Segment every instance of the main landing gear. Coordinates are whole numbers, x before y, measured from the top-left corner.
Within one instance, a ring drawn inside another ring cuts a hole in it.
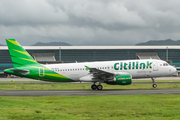
[[[95,83],[91,86],[92,90],[97,90],[95,89],[99,90],[102,90],[103,88],[103,87],[99,82],[99,85],[96,85]]]
[[[151,78],[153,83],[152,87],[153,85],[153,88],[155,88],[158,86],[155,84],[155,82],[154,78]]]

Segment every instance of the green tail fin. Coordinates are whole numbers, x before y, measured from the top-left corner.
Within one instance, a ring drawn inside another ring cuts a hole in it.
[[[20,67],[29,65],[34,64],[40,64],[36,62],[23,47],[14,39],[6,39],[7,45],[9,49],[9,51],[13,64],[14,67]]]

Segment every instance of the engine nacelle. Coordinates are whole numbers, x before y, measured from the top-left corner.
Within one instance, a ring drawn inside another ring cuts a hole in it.
[[[130,85],[132,82],[132,76],[129,74],[124,74],[122,75],[116,75],[113,80],[114,81],[108,81],[107,84],[116,85]]]

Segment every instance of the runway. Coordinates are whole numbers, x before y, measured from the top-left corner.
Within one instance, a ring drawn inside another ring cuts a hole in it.
[[[0,92],[0,96],[79,96],[96,95],[145,95],[162,94],[180,94],[180,89],[121,89],[115,90],[109,89],[105,89],[101,91],[85,90],[1,90]]]

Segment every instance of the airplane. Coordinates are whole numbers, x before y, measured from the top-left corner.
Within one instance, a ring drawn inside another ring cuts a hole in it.
[[[94,90],[102,90],[103,88],[104,87],[100,84],[104,83],[112,85],[129,85],[132,83],[132,79],[139,78],[151,78],[153,83],[152,87],[156,88],[157,86],[154,79],[156,77],[168,76],[173,74],[176,73],[176,68],[170,65],[166,62],[162,60],[150,59],[130,60],[126,60],[95,62],[70,63],[53,64],[49,64],[45,65],[41,64],[34,60],[28,52],[14,39],[6,39],[7,44],[12,61],[14,68],[11,68],[4,70],[4,73],[18,76],[47,81],[56,82],[92,82],[91,89]],[[96,83],[99,83],[97,86]]]

